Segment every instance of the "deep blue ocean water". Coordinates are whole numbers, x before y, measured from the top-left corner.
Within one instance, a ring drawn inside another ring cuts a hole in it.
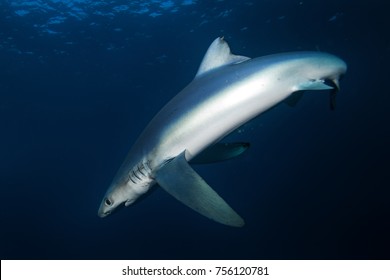
[[[231,1],[161,0],[139,1],[2,1],[0,5],[0,187],[1,202],[0,259],[15,259],[381,259],[390,257],[390,236],[389,89],[390,36],[385,1],[310,0],[294,1]],[[247,154],[231,161],[194,167],[202,176],[246,221],[246,226],[238,229],[214,223],[184,206],[157,187],[138,203],[102,220],[96,214],[101,199],[132,144],[154,114],[192,79],[209,44],[218,36],[225,36],[234,53],[254,57],[286,51],[319,50],[336,54],[347,62],[349,69],[341,84],[336,111],[329,111],[328,95],[322,92],[309,92],[294,109],[282,104],[236,131],[231,138],[252,142]]]

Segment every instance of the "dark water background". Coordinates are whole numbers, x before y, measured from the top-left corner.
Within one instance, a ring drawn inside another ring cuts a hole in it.
[[[390,233],[389,92],[390,33],[385,1],[314,0],[310,1],[113,1],[18,1],[3,1],[0,5],[0,196],[1,200],[0,257],[4,259],[329,259],[388,259],[390,255],[389,237]],[[97,218],[97,211],[100,201],[131,145],[154,114],[192,79],[209,44],[218,36],[224,36],[235,53],[253,57],[286,51],[319,50],[337,54],[349,64],[348,72],[342,82],[335,112],[329,111],[328,96],[322,92],[310,92],[294,109],[282,104],[244,127],[233,138],[252,142],[250,150],[240,158],[224,163],[195,167],[209,184],[246,220],[245,228],[231,228],[214,223],[190,210],[158,188],[139,203],[105,219]]]

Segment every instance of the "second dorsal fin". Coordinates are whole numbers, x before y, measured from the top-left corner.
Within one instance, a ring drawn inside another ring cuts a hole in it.
[[[201,63],[197,73],[195,77],[197,77],[209,71],[226,65],[232,64],[236,64],[251,59],[244,56],[235,55],[231,53],[230,48],[226,41],[225,41],[223,37],[219,37],[215,39],[209,47]]]

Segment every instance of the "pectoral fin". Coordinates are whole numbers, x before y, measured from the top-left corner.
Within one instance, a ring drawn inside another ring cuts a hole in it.
[[[185,158],[185,150],[184,152],[160,168],[156,173],[155,179],[162,188],[177,199],[192,209],[205,216],[215,221],[229,226],[240,227],[244,225],[244,221],[190,166]]]
[[[250,147],[250,143],[240,142],[234,143],[218,143],[206,149],[196,156],[195,158],[191,159],[190,163],[202,164],[207,163],[212,163],[227,160],[238,156],[246,151]]]

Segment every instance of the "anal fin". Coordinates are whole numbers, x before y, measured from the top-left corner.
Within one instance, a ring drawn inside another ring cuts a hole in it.
[[[294,93],[284,100],[284,104],[285,103],[291,107],[295,107],[301,99],[303,97],[304,91],[297,91],[299,92],[294,92]]]
[[[170,194],[189,207],[199,213],[215,221],[229,226],[240,227],[244,225],[244,221],[219,195],[194,171],[185,158],[185,151],[160,168],[156,173],[156,177],[155,178],[159,185]]]
[[[208,163],[212,163],[227,160],[238,156],[245,152],[250,146],[250,143],[242,142],[236,142],[234,143],[217,143],[207,148],[199,154],[189,161],[190,163],[201,164]]]

